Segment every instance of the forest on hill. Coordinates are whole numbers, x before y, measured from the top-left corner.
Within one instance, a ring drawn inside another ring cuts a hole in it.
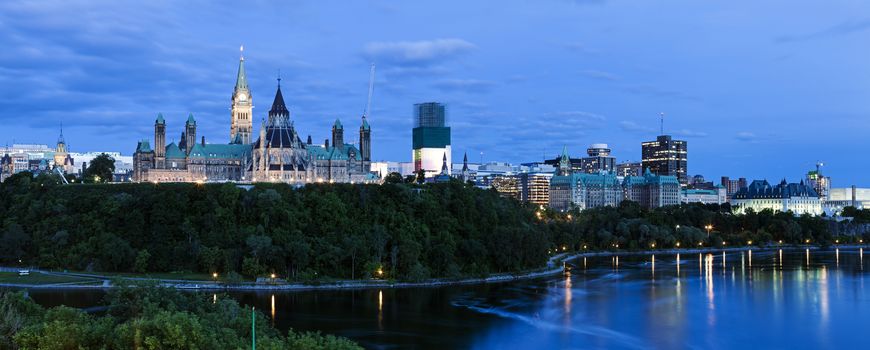
[[[353,279],[377,278],[418,281],[430,278],[455,278],[542,268],[554,252],[605,249],[636,249],[735,245],[775,243],[792,244],[822,244],[858,238],[832,237],[824,218],[767,212],[733,215],[729,206],[684,205],[647,210],[630,201],[618,206],[560,213],[501,197],[495,190],[483,190],[458,181],[440,184],[312,184],[301,187],[263,182],[246,189],[233,184],[59,184],[53,176],[33,176],[25,172],[10,177],[0,187],[0,264],[15,264],[82,271],[163,272],[188,272],[255,277],[275,273],[282,278],[305,281],[320,278]]]

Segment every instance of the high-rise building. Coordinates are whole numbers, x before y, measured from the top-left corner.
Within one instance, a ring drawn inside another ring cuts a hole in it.
[[[682,140],[675,140],[669,135],[660,135],[653,141],[642,142],[642,165],[645,171],[647,169],[654,174],[664,176],[676,176],[682,186],[688,185],[687,168],[687,142]]]
[[[608,145],[599,143],[600,144],[592,144],[587,150],[587,154],[588,156],[581,159],[581,166],[584,172],[590,174],[595,174],[604,171],[612,172],[616,171],[616,161],[614,157],[610,156],[611,150]]]
[[[239,66],[238,70],[236,83],[232,97],[231,112],[230,144],[250,144],[252,140],[252,127],[253,123],[252,116],[252,95],[247,83],[246,74],[244,66],[244,56],[240,56]]]
[[[424,171],[425,177],[431,177],[441,173],[442,159],[446,155],[448,167],[452,167],[451,144],[451,131],[446,122],[445,106],[436,102],[414,104],[414,126],[412,130],[412,157],[415,167],[415,172]]]

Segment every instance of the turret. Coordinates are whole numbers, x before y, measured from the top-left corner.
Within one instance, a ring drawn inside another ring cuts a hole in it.
[[[165,121],[162,113],[158,113],[157,119],[155,120],[154,131],[154,156],[155,168],[159,169],[163,169],[165,166],[165,148],[166,144],[165,139]]]
[[[343,126],[338,118],[336,120],[332,128],[332,143],[334,148],[341,149],[344,147],[343,130]]]
[[[185,137],[186,135],[185,144],[185,153],[189,154],[196,142],[196,122],[191,112],[185,124]]]
[[[371,161],[371,133],[370,126],[365,116],[362,116],[362,124],[360,127],[360,149],[361,157],[363,161]]]

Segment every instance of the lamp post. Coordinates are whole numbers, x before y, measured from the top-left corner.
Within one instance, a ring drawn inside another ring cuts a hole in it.
[[[707,236],[709,240],[710,233],[713,228],[713,226],[709,224],[705,226],[706,232],[707,230]]]

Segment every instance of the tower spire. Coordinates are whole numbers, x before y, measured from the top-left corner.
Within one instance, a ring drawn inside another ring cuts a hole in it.
[[[248,86],[246,76],[246,72],[244,66],[243,45],[240,49],[240,55],[239,66],[237,76],[237,80],[235,88],[236,91],[241,90],[247,90]]]

